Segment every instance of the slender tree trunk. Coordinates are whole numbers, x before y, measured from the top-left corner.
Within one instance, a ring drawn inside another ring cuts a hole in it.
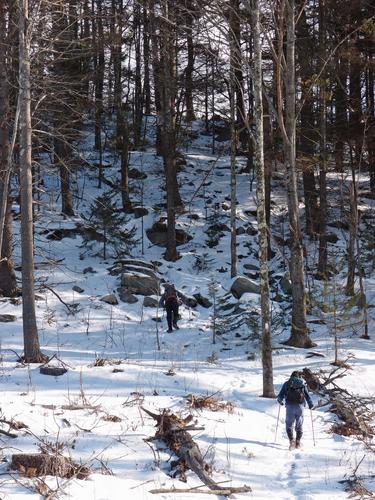
[[[12,146],[9,142],[9,83],[7,69],[7,53],[10,41],[9,32],[7,26],[7,15],[8,1],[4,0],[0,5],[0,294],[4,296],[10,297],[17,294],[17,286],[12,257],[12,247],[13,237],[12,224],[11,205],[9,193],[9,182],[11,168]],[[17,119],[13,127],[17,128]]]
[[[194,56],[193,27],[193,17],[191,12],[187,12],[186,16],[186,25],[187,33],[186,37],[187,41],[187,62],[185,82],[185,92],[186,114],[186,121],[189,123],[195,119],[195,115],[193,101],[193,83],[194,61]],[[189,9],[193,9],[191,4],[189,1]]]
[[[162,147],[166,179],[167,201],[167,246],[165,254],[165,260],[175,261],[178,257],[176,242],[175,217],[176,189],[175,191],[176,168],[175,160],[176,158],[176,116],[175,105],[177,80],[176,65],[176,45],[175,36],[172,26],[174,22],[174,8],[169,0],[163,0],[163,16],[165,20],[162,26],[160,61],[162,65],[162,78],[160,82],[162,94],[160,118],[162,142]]]
[[[237,132],[236,123],[236,67],[236,61],[235,57],[237,40],[235,38],[235,31],[231,28],[229,31],[230,57],[230,111],[231,149],[231,158],[230,162],[231,170],[230,185],[231,207],[230,216],[231,238],[230,242],[231,264],[231,278],[235,277],[237,274],[237,237],[236,216],[237,208],[236,204],[237,200],[236,171]],[[232,6],[229,13],[230,19],[229,23],[231,27],[234,24],[233,17],[238,15],[238,12],[235,13],[234,6]]]
[[[304,192],[305,204],[306,234],[313,236],[318,233],[318,219],[319,215],[317,199],[318,200],[314,170],[314,147],[316,140],[316,136],[313,109],[313,102],[311,96],[306,92],[309,92],[309,86],[305,83],[311,80],[314,70],[311,63],[311,59],[305,55],[313,52],[314,42],[310,34],[310,28],[307,21],[305,9],[303,8],[304,0],[298,0],[298,8],[301,12],[297,26],[297,51],[298,63],[301,81],[301,101],[304,103],[300,113],[300,121],[299,152],[302,162],[302,175]]]
[[[320,93],[320,174],[319,178],[320,196],[319,236],[319,249],[318,272],[324,277],[327,267],[327,241],[326,237],[327,215],[327,184],[326,180],[327,162],[327,110],[326,112],[327,104],[326,94],[327,92],[325,79],[327,74],[324,70],[321,76]],[[321,58],[322,62],[325,63],[326,57],[326,23],[325,0],[319,0],[319,38]]]
[[[133,18],[134,16],[133,24],[135,51],[135,71],[134,94],[134,147],[137,148],[141,145],[143,110],[143,97],[141,71],[141,12],[139,3],[135,2],[133,7],[134,11]]]
[[[260,42],[260,37],[259,4],[258,0],[250,0],[251,9],[254,50],[253,84],[254,90],[256,132],[254,141],[255,145],[255,163],[257,182],[257,213],[259,252],[261,303],[262,329],[262,354],[263,376],[263,397],[274,397],[273,378],[272,348],[271,339],[271,323],[269,293],[268,260],[268,227],[266,217],[266,205],[265,180],[263,122],[262,77],[262,56]]]
[[[34,275],[33,230],[32,187],[32,160],[31,121],[30,72],[30,45],[28,25],[28,0],[21,0],[19,8],[19,74],[20,96],[20,165],[21,199],[21,241],[22,263],[22,294],[24,351],[25,361],[29,363],[36,363],[43,361],[43,356],[40,350],[35,310]]]
[[[144,111],[146,115],[151,115],[151,97],[150,74],[150,27],[149,16],[147,11],[148,7],[148,0],[143,0],[143,50],[144,72],[144,82],[143,86],[144,94]]]
[[[284,73],[285,97],[285,127],[286,137],[284,141],[285,156],[287,175],[287,191],[290,240],[290,274],[292,285],[292,316],[291,335],[287,344],[299,347],[311,347],[312,343],[309,337],[306,320],[306,300],[305,289],[304,260],[299,215],[299,207],[297,185],[296,156],[296,122],[295,103],[296,99],[295,80],[295,0],[286,0],[286,65]]]

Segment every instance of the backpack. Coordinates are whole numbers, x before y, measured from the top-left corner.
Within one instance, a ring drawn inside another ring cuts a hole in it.
[[[170,285],[165,288],[164,296],[166,302],[173,300],[177,300],[177,293],[175,288],[174,285]]]
[[[304,391],[305,383],[301,378],[293,377],[289,379],[286,394],[286,402],[294,404],[303,404],[305,400]]]

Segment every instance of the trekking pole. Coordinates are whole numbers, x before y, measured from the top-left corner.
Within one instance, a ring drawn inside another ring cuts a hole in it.
[[[315,436],[314,429],[313,421],[312,410],[310,409],[311,422],[312,430],[313,439],[314,447],[316,446]]]
[[[277,434],[279,421],[280,411],[281,405],[279,405],[277,420],[275,435],[275,439],[274,441],[276,444]]]

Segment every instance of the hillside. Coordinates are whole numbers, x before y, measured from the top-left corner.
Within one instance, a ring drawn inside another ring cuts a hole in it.
[[[235,494],[232,498],[323,499],[348,499],[345,480],[355,473],[368,491],[375,491],[373,445],[369,436],[367,449],[362,439],[333,433],[330,428],[338,419],[319,396],[312,394],[316,409],[305,413],[303,449],[289,452],[284,427],[284,408],[279,412],[277,401],[261,398],[262,370],[259,348],[259,293],[243,293],[239,299],[231,293],[229,207],[230,162],[228,144],[222,141],[216,155],[211,153],[211,136],[203,133],[203,124],[197,121],[181,153],[179,184],[185,210],[177,215],[177,229],[188,235],[178,248],[180,259],[172,263],[163,259],[164,248],[150,242],[148,229],[165,220],[165,197],[162,161],[151,147],[130,153],[131,198],[138,208],[115,228],[118,233],[135,229],[135,244],[127,254],[108,244],[106,260],[102,258],[103,242],[93,238],[92,208],[99,196],[108,195],[119,215],[122,200],[118,191],[119,159],[109,150],[105,152],[102,187],[98,188],[98,174],[90,129],[79,149],[81,155],[74,178],[74,218],[64,218],[58,210],[59,187],[53,170],[49,176],[47,157],[39,158],[45,170],[38,208],[35,212],[37,315],[41,350],[52,359],[49,364],[68,370],[58,377],[41,374],[39,366],[22,364],[23,343],[20,299],[0,299],[1,326],[2,430],[9,431],[8,422],[22,422],[26,426],[11,430],[17,437],[2,436],[2,457],[0,491],[2,500],[53,498],[109,500],[162,498],[168,500],[205,498],[205,493],[149,493],[156,489],[198,488],[202,483],[192,471],[186,471],[186,484],[169,475],[174,457],[161,441],[149,440],[155,433],[155,422],[141,407],[158,414],[164,409],[185,417],[191,413],[201,430],[191,432],[212,472],[212,478],[222,486],[250,486],[253,493]],[[316,279],[317,242],[306,239],[307,282],[310,300],[308,322],[315,349],[307,350],[288,347],[283,344],[290,334],[290,297],[288,293],[284,171],[280,163],[273,178],[271,287],[274,381],[276,394],[293,370],[331,371],[334,357],[333,310],[337,312],[339,324],[339,357],[350,366],[336,383],[349,392],[369,400],[369,407],[374,412],[375,388],[373,339],[361,339],[363,311],[357,299],[350,302],[343,292],[346,273],[346,231],[336,222],[342,220],[339,195],[344,184],[341,174],[331,173],[328,187],[338,194],[329,209],[330,263],[336,270],[327,283]],[[256,182],[246,170],[246,157],[237,157],[238,274],[258,284],[257,237],[255,190]],[[144,276],[147,270],[161,282],[171,280],[186,297],[198,300],[196,307],[180,306],[180,329],[169,334],[157,293],[150,295],[150,307],[144,304],[145,295],[134,293],[134,304],[124,288],[126,273]],[[88,479],[49,477],[37,479],[31,469],[25,476],[8,469],[14,453],[37,453],[42,449],[69,457],[91,469]],[[368,177],[360,177],[361,243],[368,307],[369,333],[372,338],[375,322],[374,226],[375,200],[366,197]],[[212,396],[212,406],[192,408],[191,400]],[[217,306],[217,336],[213,344],[212,319],[214,298]],[[17,216],[15,258],[19,275],[19,230]],[[149,119],[150,145],[154,131]],[[13,204],[15,217],[20,206]]]

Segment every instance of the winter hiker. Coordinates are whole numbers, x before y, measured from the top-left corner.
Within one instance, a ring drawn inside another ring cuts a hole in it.
[[[283,405],[284,398],[286,405],[286,418],[285,422],[287,435],[290,443],[290,449],[299,448],[303,432],[303,409],[307,402],[310,409],[313,409],[313,403],[308,393],[305,381],[301,378],[301,373],[297,371],[293,371],[289,379],[283,385],[277,397],[277,400],[280,405]],[[294,441],[293,427],[295,423],[296,438]]]
[[[162,294],[160,303],[162,307],[165,307],[166,311],[168,326],[168,333],[173,332],[172,325],[174,329],[179,329],[177,323],[179,316],[178,310],[179,308],[180,300],[178,296],[178,293],[175,287],[172,283],[167,282],[164,286],[164,293]]]

